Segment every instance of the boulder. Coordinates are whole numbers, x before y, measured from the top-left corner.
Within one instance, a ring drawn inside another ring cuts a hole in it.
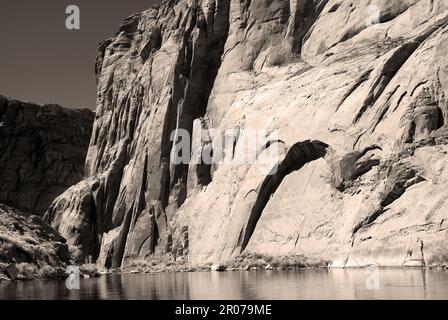
[[[225,265],[217,264],[213,264],[211,267],[211,271],[216,271],[221,272],[226,271],[226,267],[227,268]]]

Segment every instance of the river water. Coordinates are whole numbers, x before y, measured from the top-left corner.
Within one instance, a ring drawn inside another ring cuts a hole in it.
[[[182,273],[154,274],[113,275],[81,280],[80,290],[67,290],[65,280],[48,280],[0,284],[0,299],[141,299],[150,300],[183,299],[216,300],[264,299],[271,300],[284,299],[288,300],[305,299],[448,299],[448,271],[441,271],[414,269],[381,269],[375,274],[363,269],[333,269],[329,270],[271,271]]]

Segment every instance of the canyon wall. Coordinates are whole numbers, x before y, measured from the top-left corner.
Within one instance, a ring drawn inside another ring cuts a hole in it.
[[[225,261],[245,250],[271,255],[300,254],[313,259],[328,261],[333,266],[362,266],[374,263],[385,266],[420,266],[446,262],[448,204],[447,199],[448,169],[446,165],[448,146],[447,116],[448,70],[448,4],[442,0],[351,1],[347,0],[170,0],[125,20],[117,34],[100,45],[96,66],[98,89],[98,107],[86,162],[86,178],[56,199],[45,214],[45,219],[71,243],[79,248],[79,257],[92,256],[107,268],[119,267],[133,260],[161,254],[188,257],[192,263]],[[185,133],[201,132],[199,143],[192,143],[192,154],[209,153],[214,159],[212,164],[176,162],[177,143],[183,139]],[[222,143],[214,142],[207,128],[220,132],[231,146],[221,153]],[[239,156],[252,148],[257,154],[253,161],[245,161]],[[253,132],[263,133],[256,139],[251,138]]]
[[[55,198],[71,186],[83,179],[84,165],[94,120],[94,113],[87,109],[65,109],[56,105],[50,105],[40,106],[35,104],[13,100],[0,96],[0,203],[5,203],[28,213],[42,216]]]
[[[41,219],[46,210],[55,199],[71,186],[82,180],[84,175],[84,166],[95,114],[89,109],[66,109],[56,105],[38,105],[9,99],[0,95],[0,282],[4,280],[20,280],[40,278],[65,277],[65,267],[69,264],[70,256],[69,247],[66,240]]]

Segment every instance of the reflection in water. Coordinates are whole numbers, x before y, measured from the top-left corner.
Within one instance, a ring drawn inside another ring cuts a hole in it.
[[[96,279],[86,279],[81,281],[81,290],[71,290],[66,289],[64,280],[39,281],[0,284],[0,299],[90,299],[94,300],[103,299],[145,299],[149,300],[180,299],[192,300],[201,299],[231,299],[235,300],[248,299],[263,299],[267,300],[284,299],[442,299],[448,299],[448,272],[416,269],[381,269],[379,273],[379,282],[380,286],[378,290],[368,290],[366,284],[366,280],[369,274],[365,269],[333,269],[329,270],[276,271],[231,272],[150,274],[134,275],[116,275],[106,276]]]

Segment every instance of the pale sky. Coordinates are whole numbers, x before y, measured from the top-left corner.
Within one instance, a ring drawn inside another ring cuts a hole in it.
[[[96,87],[94,77],[94,65],[98,43],[114,35],[118,29],[123,19],[130,15],[150,8],[157,0],[37,0],[0,0],[0,94],[16,99],[39,103],[56,103],[66,107],[83,107],[95,109]],[[68,16],[65,12],[68,5],[77,5],[80,9],[80,30],[74,30],[70,31],[66,29],[65,22]]]

